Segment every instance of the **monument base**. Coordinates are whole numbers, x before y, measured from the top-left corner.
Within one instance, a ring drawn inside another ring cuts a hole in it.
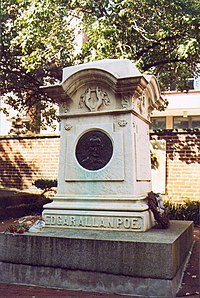
[[[45,205],[45,208],[42,214],[47,227],[78,229],[120,231],[143,232],[152,228],[155,224],[154,218],[152,213],[149,209],[145,197],[125,198],[117,198],[79,197],[61,197],[55,196],[53,202]]]
[[[193,223],[182,221],[171,221],[169,230],[159,230],[154,228],[144,233],[126,232],[99,231],[67,229],[59,229],[46,228],[41,232],[37,234],[33,233],[25,233],[24,235],[0,234],[0,270],[1,282],[44,286],[86,291],[92,291],[104,293],[113,293],[145,297],[174,297],[180,285],[184,267],[188,259],[193,241]]]
[[[95,230],[100,230],[123,231],[135,231],[143,232],[149,230],[154,224],[153,214],[149,211],[137,212],[127,212],[95,211],[89,211],[67,210],[45,210],[43,213],[43,217],[45,221],[47,227],[62,228]]]

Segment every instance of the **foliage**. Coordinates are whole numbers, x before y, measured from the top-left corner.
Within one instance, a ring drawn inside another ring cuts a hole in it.
[[[133,0],[120,0],[104,1],[78,0],[74,1],[74,8],[78,9],[84,15],[83,20],[85,25],[84,29],[87,33],[88,41],[85,45],[82,54],[82,61],[88,61],[92,59],[113,58],[127,58],[135,62],[142,72],[153,73],[157,76],[163,89],[168,88],[169,84],[175,81],[178,82],[178,88],[185,89],[186,79],[194,75],[197,63],[199,62],[199,42],[198,38],[199,32],[199,21],[200,3],[196,0],[145,0],[140,2]]]
[[[51,189],[53,187],[57,187],[57,180],[45,179],[37,179],[39,180],[35,180],[34,183],[34,184],[36,187],[46,191],[47,190]]]
[[[20,234],[24,234],[23,233],[28,231],[29,230],[28,225],[24,224],[18,224],[16,225],[10,225],[6,231],[7,232]]]
[[[199,21],[200,3],[196,0],[144,0],[139,3],[135,0],[74,0],[70,1],[64,0],[1,0],[1,35],[0,86],[1,94],[6,102],[20,112],[20,116],[24,113],[38,115],[43,112],[39,123],[33,122],[31,129],[36,131],[40,125],[44,128],[52,123],[52,118],[56,120],[56,112],[53,105],[53,99],[49,98],[39,87],[46,84],[53,84],[61,80],[61,71],[63,67],[93,60],[107,58],[127,58],[133,61],[142,72],[155,74],[158,78],[162,89],[167,89],[170,83],[177,81],[179,89],[185,89],[187,78],[195,75],[196,67],[199,61]],[[77,50],[76,43],[76,37],[82,31],[87,36],[81,50]]]
[[[164,204],[166,209],[170,220],[189,220],[194,221],[195,226],[196,225],[200,225],[200,202],[198,201],[192,201],[188,199],[189,200],[185,200],[183,203],[168,201],[167,200]]]
[[[1,78],[0,85],[1,94],[5,102],[20,112],[20,115],[26,114],[35,117],[41,112],[42,116],[39,123],[32,123],[32,130],[36,131],[38,127],[42,126],[44,128],[52,123],[52,117],[56,120],[52,99],[48,98],[40,88],[41,85],[48,84],[52,84],[60,80],[61,74],[61,69],[65,66],[72,64],[71,57],[74,50],[73,41],[73,30],[70,24],[69,12],[67,6],[62,4],[57,0],[3,0],[1,3],[1,47],[0,74]]]

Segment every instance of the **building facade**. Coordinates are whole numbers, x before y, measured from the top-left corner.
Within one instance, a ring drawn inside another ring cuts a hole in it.
[[[163,111],[153,110],[151,117],[151,126],[150,135],[152,146],[152,150],[157,158],[158,159],[157,166],[152,169],[152,177],[153,191],[161,193],[168,199],[177,200],[183,200],[187,199],[200,200],[200,76],[198,78],[190,81],[190,89],[184,92],[173,90],[163,93],[163,95],[168,101],[168,107]]]
[[[168,103],[168,107],[163,111],[154,110],[152,113],[152,117],[151,119],[152,123],[151,128],[152,130],[169,129],[196,129],[200,128],[200,77],[197,78],[190,81],[190,89],[186,91],[181,92],[176,90],[171,90],[163,93],[163,97],[167,99]]]

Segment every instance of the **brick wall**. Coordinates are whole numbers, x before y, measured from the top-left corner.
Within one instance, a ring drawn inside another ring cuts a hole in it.
[[[151,140],[166,140],[166,195],[171,199],[180,199],[189,198],[195,200],[200,200],[200,131],[192,131],[178,132],[169,130],[155,132],[151,133]]]
[[[0,137],[0,186],[3,187],[23,189],[28,189],[32,188],[32,181],[43,178],[50,179],[57,179],[58,171],[59,145],[60,138],[59,135],[47,135],[49,136],[37,135],[39,136],[16,137],[10,136]]]
[[[32,181],[42,178],[53,179],[57,179],[58,171],[59,147],[60,135],[37,135],[39,136],[19,137],[14,137],[8,136],[4,137],[0,137],[0,187],[11,187],[21,189],[30,189],[32,186]],[[151,139],[166,140],[166,193],[169,198],[176,199],[188,198],[200,200],[200,131],[196,132],[176,132],[167,130],[165,131],[155,132],[151,133]]]

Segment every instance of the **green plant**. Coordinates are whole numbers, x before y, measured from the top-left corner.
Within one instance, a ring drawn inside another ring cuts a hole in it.
[[[47,179],[37,179],[39,180],[35,180],[34,185],[38,188],[43,189],[41,190],[49,189],[53,187],[57,187],[57,180],[53,179],[55,180]]]
[[[187,199],[182,202],[176,202],[166,201],[165,200],[164,205],[167,210],[168,215],[170,220],[184,220],[193,221],[195,225],[199,225],[200,223],[200,202],[198,201],[193,201],[189,199]]]
[[[57,187],[57,180],[55,179],[37,179],[39,180],[35,180],[33,184],[34,185],[38,188],[42,190],[43,190],[43,191],[42,195],[43,194],[47,192],[52,190],[52,188]]]
[[[199,55],[199,12],[200,2],[196,0],[156,0],[141,1],[131,0],[75,0],[71,1],[61,0],[2,0],[0,12],[1,26],[0,24],[1,38],[0,49],[1,53],[0,66],[1,79],[0,84],[1,95],[6,103],[11,106],[22,115],[28,113],[31,118],[29,129],[34,132],[38,132],[40,126],[44,129],[53,124],[57,117],[57,112],[53,104],[58,98],[51,97],[39,86],[56,84],[61,80],[63,67],[106,58],[120,58],[131,59],[142,72],[157,75],[162,90],[168,90],[171,83],[177,83],[178,90],[187,90],[187,79],[198,75]],[[162,109],[167,105],[166,100]],[[82,47],[79,43],[83,39]]]

